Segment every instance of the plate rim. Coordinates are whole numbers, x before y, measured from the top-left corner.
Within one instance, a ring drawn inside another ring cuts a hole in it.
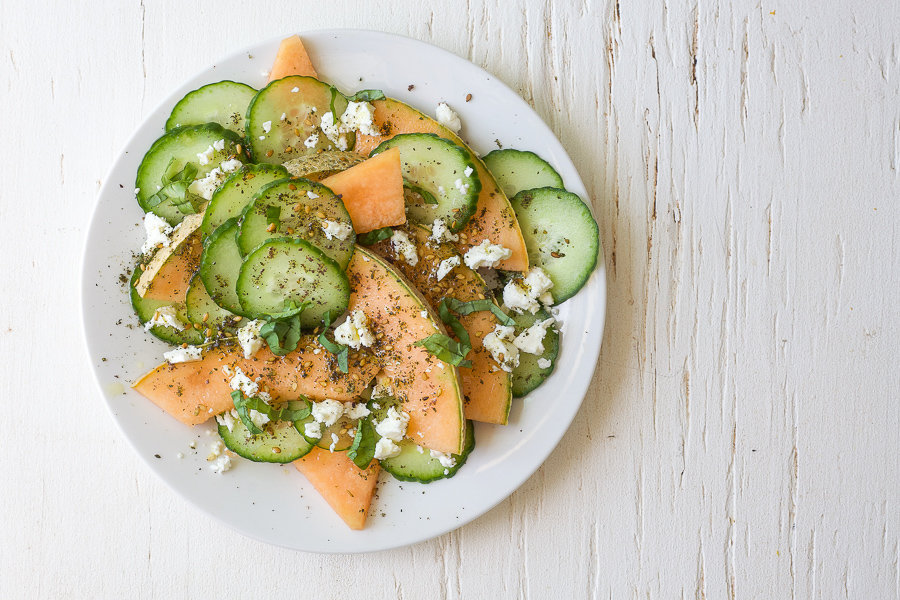
[[[404,43],[420,44],[441,55],[443,60],[460,61],[477,70],[494,85],[500,86],[520,100],[523,108],[541,125],[543,136],[549,136],[559,144],[570,171],[576,175],[581,189],[588,191],[570,156],[556,134],[536,111],[521,95],[492,73],[467,59],[432,43],[406,35],[360,28],[327,28],[289,32],[258,41],[226,54],[192,74],[163,98],[141,119],[123,145],[105,174],[103,183],[95,198],[81,248],[79,301],[82,347],[90,365],[95,387],[115,425],[135,454],[175,494],[205,515],[224,525],[230,530],[260,542],[294,551],[327,554],[361,554],[403,548],[437,538],[471,523],[488,513],[518,490],[540,469],[568,432],[584,401],[597,368],[607,317],[607,278],[602,236],[598,245],[597,262],[587,284],[597,287],[598,303],[591,312],[598,317],[596,340],[588,349],[592,359],[591,372],[577,388],[578,401],[566,405],[570,409],[557,421],[565,421],[559,437],[516,477],[514,485],[495,500],[478,506],[475,510],[440,530],[412,540],[380,544],[376,547],[360,549],[302,548],[273,541],[254,531],[240,527],[208,509],[170,481],[159,465],[142,452],[115,412],[111,397],[106,393],[98,366],[95,362],[90,339],[86,299],[91,281],[89,270],[94,267],[88,261],[94,230],[100,227],[102,198],[116,190],[112,177],[140,137],[145,126],[167,107],[172,106],[192,88],[194,81],[208,75],[213,75],[218,64],[265,49],[277,47],[281,40],[291,35],[314,35],[327,36],[368,35]],[[593,203],[585,201],[589,210],[596,221]]]

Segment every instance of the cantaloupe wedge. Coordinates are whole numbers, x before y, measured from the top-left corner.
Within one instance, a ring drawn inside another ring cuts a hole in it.
[[[358,234],[389,226],[399,225],[406,222],[403,182],[399,148],[393,148],[348,169],[325,178],[322,183],[341,196],[345,206],[350,214],[354,229]]]
[[[188,425],[203,423],[214,415],[232,409],[230,380],[238,366],[250,379],[260,378],[260,387],[279,400],[291,400],[303,395],[315,400],[328,398],[343,401],[354,400],[368,385],[381,367],[370,359],[363,361],[364,355],[351,355],[348,374],[340,373],[333,363],[333,357],[318,345],[314,336],[303,336],[296,351],[284,357],[276,357],[265,347],[250,359],[245,359],[240,348],[234,345],[207,351],[202,360],[171,365],[163,363],[140,378],[133,388],[180,421]],[[232,374],[225,374],[226,365]],[[313,352],[319,348],[319,355]]]
[[[364,526],[377,483],[380,467],[377,461],[372,461],[366,469],[361,469],[355,465],[345,452],[332,452],[319,448],[314,448],[311,452],[293,463],[297,470],[304,475],[334,510],[352,530],[361,530]]]
[[[135,288],[138,294],[145,299],[166,301],[177,300],[184,301],[192,277],[198,268],[202,247],[201,238],[198,230],[203,218],[203,214],[194,214],[186,217],[177,227],[171,238],[170,245],[158,250],[142,272]]]
[[[459,369],[465,401],[464,414],[467,419],[497,424],[507,424],[512,397],[512,387],[510,374],[498,368],[489,351],[483,347],[483,338],[495,328],[497,320],[492,313],[481,311],[458,317],[469,335],[473,350],[467,355],[473,367]],[[430,231],[422,226],[406,228],[409,237],[419,247],[419,260],[416,266],[410,266],[397,255],[389,241],[379,242],[370,248],[387,260],[416,286],[435,309],[445,297],[452,297],[464,302],[489,297],[487,286],[478,274],[462,264],[458,266],[439,282],[436,276],[437,267],[445,259],[457,254],[449,244],[432,242],[426,247]]]
[[[446,334],[442,324],[427,302],[405,278],[382,258],[368,250],[358,246],[348,267],[347,273],[351,286],[349,310],[362,310],[370,319],[379,338],[372,349],[383,366],[383,370],[391,382],[394,396],[400,399],[406,412],[410,415],[407,436],[426,448],[457,454],[462,451],[465,432],[461,384],[457,369],[433,356],[424,348],[413,344],[436,333]]]
[[[525,271],[529,268],[527,250],[513,209],[508,199],[481,160],[465,144],[457,135],[431,118],[406,104],[394,99],[388,98],[372,102],[375,108],[374,127],[382,133],[378,136],[370,136],[358,133],[354,152],[367,154],[383,141],[402,133],[432,133],[452,141],[467,150],[475,166],[482,186],[475,213],[462,231],[466,241],[460,243],[460,250],[464,251],[486,239],[510,249],[512,253],[511,257],[497,265],[502,270]]]
[[[310,60],[304,45],[298,36],[294,35],[282,40],[278,50],[268,78],[269,82],[291,75],[299,75],[319,78]]]

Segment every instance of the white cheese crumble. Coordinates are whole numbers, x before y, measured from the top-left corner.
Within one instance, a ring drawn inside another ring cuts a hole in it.
[[[329,399],[318,402],[314,402],[312,406],[311,413],[315,421],[322,424],[327,427],[333,425],[343,415],[344,407],[341,402]]]
[[[436,271],[436,277],[439,282],[456,267],[459,266],[461,261],[459,256],[453,256],[441,261]]]
[[[401,451],[400,447],[391,440],[387,438],[380,438],[376,444],[374,455],[374,459],[380,460],[397,456]]]
[[[215,152],[215,150],[211,144],[205,151],[196,154],[198,161],[199,165],[202,166],[209,164]]]
[[[266,139],[266,136],[262,135],[257,138],[261,141]]]
[[[164,353],[163,356],[168,363],[172,364],[196,361],[201,360],[202,356],[202,348],[190,345],[186,347],[179,347]]]
[[[483,341],[483,345],[491,354],[493,358],[500,366],[505,371],[510,372],[519,364],[519,350],[513,343],[515,334],[513,326],[496,325],[493,331],[484,337]]]
[[[454,184],[458,191],[463,195],[467,194],[470,184],[467,183],[463,184],[461,177],[455,180]]]
[[[375,428],[377,433],[382,437],[398,442],[402,440],[405,436],[410,417],[406,412],[398,411],[395,406],[390,406],[384,419],[376,424]]]
[[[511,280],[505,286],[503,292],[503,301],[508,308],[521,313],[527,311],[533,314],[540,308],[540,303],[548,299],[552,304],[552,297],[548,292],[553,286],[553,282],[540,267],[532,267],[524,277]]]
[[[368,102],[357,102],[351,101],[340,118],[342,132],[346,127],[347,131],[358,131],[366,135],[374,136],[378,136],[379,132],[374,127],[374,117],[375,109],[373,105]]]
[[[259,391],[259,387],[258,383],[249,378],[241,369],[240,367],[236,367],[234,376],[230,379],[229,384],[232,390],[241,391],[246,397],[255,397]]]
[[[485,239],[480,244],[469,249],[464,256],[464,261],[467,266],[472,269],[476,269],[484,267],[493,267],[497,262],[509,258],[512,254],[510,250],[500,245],[494,244]]]
[[[268,133],[271,131],[272,121],[270,120],[262,123],[263,132]]]
[[[226,173],[230,173],[235,171],[241,168],[243,164],[240,160],[234,159],[230,159],[220,163],[220,169]]]
[[[213,143],[213,148],[217,151],[224,151],[225,145],[225,139],[221,139]]]
[[[178,459],[183,459],[184,457],[185,456],[183,452],[178,452],[176,455]]]
[[[543,358],[539,358],[537,362],[537,366],[541,369],[546,369],[552,366],[552,361],[548,359]]]
[[[320,129],[333,144],[341,151],[346,151],[348,147],[346,138],[346,134],[339,125],[335,123],[333,112],[329,111],[322,115],[320,123]]]
[[[243,163],[235,159],[230,159],[221,163],[219,167],[213,168],[205,177],[193,181],[189,186],[188,190],[202,197],[207,200],[211,199],[213,194],[219,186],[226,178],[228,173],[232,172],[241,167]]]
[[[329,447],[329,451],[333,453],[337,444],[339,440],[339,438],[337,434],[333,433],[331,433],[331,439],[332,441]]]
[[[349,418],[353,420],[357,420],[365,417],[369,415],[370,411],[364,402],[357,403],[349,402],[344,402],[344,414]]]
[[[430,450],[430,456],[437,459],[441,465],[447,469],[452,468],[456,466],[456,459],[449,454],[441,452],[434,450]]]
[[[136,195],[140,193],[140,188],[135,188],[134,190],[134,194]]]
[[[416,247],[410,240],[406,232],[397,230],[393,232],[391,239],[391,244],[394,251],[397,255],[403,257],[406,262],[409,266],[415,266],[418,262],[418,257]]]
[[[280,117],[281,122],[286,120],[286,113],[283,112]]]
[[[378,381],[373,388],[371,395],[372,398],[380,398],[393,396],[393,392],[392,388],[390,384]],[[378,409],[381,407],[374,404],[373,405],[374,408]]]
[[[216,420],[218,424],[226,427],[230,433],[231,431],[232,433],[237,416],[236,410],[232,409],[231,411],[227,411],[221,414],[216,416]]]
[[[250,418],[251,422],[259,428],[261,428],[270,421],[270,418],[265,414],[258,411],[254,409],[251,409],[248,414]]]
[[[184,329],[184,324],[178,318],[176,310],[174,306],[163,306],[156,309],[151,319],[145,323],[144,328],[149,331],[153,326],[167,326],[179,330]]]
[[[420,311],[420,316],[423,318],[428,318],[429,316],[429,314],[427,310],[424,310]]]
[[[170,236],[174,230],[166,220],[151,212],[145,214],[143,222],[147,238],[141,249],[142,254],[146,254],[160,246],[167,247],[171,244]]]
[[[304,142],[305,147],[310,148],[315,147],[319,140],[319,137],[317,133],[314,133],[308,137]]]
[[[443,219],[435,219],[432,228],[432,232],[429,239],[439,243],[443,242],[458,241],[459,237],[458,235],[451,232]]]
[[[250,359],[262,348],[265,342],[260,335],[260,328],[264,325],[264,321],[260,320],[253,320],[248,322],[237,331],[238,341],[243,351],[244,359]]]
[[[293,93],[295,93],[299,92],[299,87],[295,87],[291,89],[292,94]]]
[[[322,229],[327,239],[331,240],[336,238],[342,241],[346,240],[353,231],[353,229],[348,223],[337,222],[329,220],[322,221]]]
[[[304,435],[307,437],[317,439],[321,438],[322,434],[321,429],[321,423],[315,421],[311,422],[307,422],[304,426]]]
[[[446,127],[455,133],[459,133],[461,129],[461,122],[457,113],[445,102],[441,102],[437,106],[435,111],[436,119],[440,124]]]
[[[319,195],[312,191],[307,191],[306,195],[311,199],[315,199],[319,198]]]
[[[440,196],[446,196],[446,191],[444,187],[439,185],[437,189]]]
[[[472,174],[474,170],[471,166],[467,166],[465,170],[464,169],[464,174],[466,177],[470,177]]]
[[[542,355],[544,352],[543,340],[546,335],[548,327],[556,321],[552,317],[543,321],[534,323],[533,325],[523,331],[515,338],[513,342],[516,347],[523,352],[535,355]]]
[[[374,333],[369,328],[369,321],[367,316],[363,311],[357,310],[353,310],[344,322],[336,328],[334,334],[336,342],[358,350],[362,346],[367,347],[371,347],[376,341]]]
[[[231,457],[226,454],[222,454],[215,459],[209,466],[210,470],[211,470],[215,473],[223,473],[229,470],[233,467],[233,463]]]

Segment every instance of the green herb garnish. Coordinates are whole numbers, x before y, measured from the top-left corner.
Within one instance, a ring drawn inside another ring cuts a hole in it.
[[[393,235],[393,229],[390,227],[385,227],[379,229],[373,230],[361,235],[357,236],[357,242],[364,245],[371,245],[389,238]]]
[[[179,171],[171,176],[167,175],[176,158],[172,157],[169,162],[161,178],[161,189],[147,199],[147,207],[154,208],[167,199],[184,214],[193,214],[198,211],[198,207],[205,199],[187,190],[196,177],[198,170],[196,166],[189,162]]]
[[[446,305],[447,308],[460,315],[467,315],[474,312],[487,311],[491,311],[500,323],[507,326],[513,326],[516,322],[490,299],[483,299],[464,302],[457,299],[448,297],[442,300],[442,305]]]
[[[420,186],[415,185],[404,179],[404,187],[421,196],[425,204],[436,205],[439,203],[438,201],[432,193]]]
[[[385,99],[386,97],[382,90],[376,89],[370,89],[366,90],[362,90],[349,97],[347,97],[348,101],[363,102],[372,102],[372,101]]]
[[[349,347],[332,341],[328,339],[325,333],[331,326],[331,313],[327,311],[324,317],[325,321],[322,333],[318,336],[318,341],[325,349],[336,357],[339,369],[343,373],[349,373],[349,368],[348,361]]]
[[[303,403],[303,407],[299,409],[290,409],[290,403],[286,403],[280,408],[273,407],[260,398],[246,396],[239,390],[235,390],[231,395],[236,410],[242,423],[252,434],[257,435],[264,432],[251,420],[249,412],[253,410],[266,415],[270,421],[285,421],[294,422],[308,417],[311,413],[310,403],[305,397],[301,397],[298,401]]]
[[[359,420],[353,442],[347,452],[348,456],[359,468],[366,469],[374,457],[376,442],[374,428],[369,418],[365,418]]]

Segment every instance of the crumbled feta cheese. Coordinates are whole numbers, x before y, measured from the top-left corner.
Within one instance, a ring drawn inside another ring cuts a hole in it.
[[[512,254],[510,250],[500,245],[494,244],[485,239],[480,244],[469,249],[464,256],[464,261],[467,266],[472,269],[476,269],[484,267],[493,267],[497,262],[509,258]]]
[[[163,356],[168,363],[172,364],[196,361],[202,359],[202,349],[195,346],[189,346],[185,347],[179,347],[164,353]]]
[[[397,255],[402,256],[409,266],[415,266],[418,262],[418,257],[416,247],[410,240],[406,232],[398,230],[393,232],[391,239],[392,248]]]
[[[553,286],[553,282],[540,267],[532,267],[524,277],[518,277],[508,282],[503,291],[503,301],[507,307],[520,313],[526,311],[535,314],[540,307],[539,300],[543,301]],[[548,298],[552,301],[552,296]]]
[[[248,322],[237,331],[238,341],[243,351],[244,359],[251,359],[263,346],[266,342],[260,335],[260,328],[264,325],[264,321],[260,320],[253,320]]]
[[[315,421],[322,424],[327,427],[333,425],[343,415],[344,407],[341,402],[329,399],[318,402],[314,402],[312,406],[311,413]]]
[[[263,132],[268,133],[271,131],[272,121],[270,120],[262,123]]]
[[[437,189],[438,189],[438,191],[439,195],[444,196],[446,195],[446,191],[444,187],[439,185]]]
[[[209,467],[212,472],[221,474],[229,470],[233,467],[233,462],[230,456],[226,454],[222,454],[213,461],[209,466]]]
[[[305,147],[310,148],[315,147],[319,140],[319,137],[317,133],[314,133],[308,137],[304,142]]]
[[[459,133],[461,129],[461,123],[458,115],[446,102],[442,102],[437,105],[435,113],[437,121],[442,125],[446,127],[455,133]]]
[[[240,160],[234,159],[230,159],[220,163],[220,169],[225,173],[230,173],[235,171],[241,168],[243,164]]]
[[[184,457],[185,456],[183,452],[178,452],[176,455],[178,459],[183,459]]]
[[[322,229],[328,240],[336,238],[342,241],[346,240],[353,231],[353,229],[348,223],[337,222],[329,220],[322,221]]]
[[[192,440],[189,444],[189,447],[192,449],[196,449],[196,441]]]
[[[225,145],[225,139],[221,139],[213,143],[213,148],[217,151],[224,151]]]
[[[418,445],[416,445],[416,448],[419,453],[422,454],[424,453],[424,449],[422,446]]]
[[[337,434],[333,433],[331,433],[331,439],[332,441],[329,447],[329,451],[333,453],[337,444],[339,440],[339,438]]]
[[[261,141],[262,141],[266,139],[266,136],[262,135],[257,138]]]
[[[374,136],[378,136],[379,132],[374,127],[374,117],[375,109],[373,105],[368,102],[357,102],[351,101],[340,118],[342,125],[341,129],[349,131],[358,131],[366,135]]]
[[[173,305],[159,307],[155,310],[151,319],[145,323],[144,328],[149,331],[153,326],[167,326],[179,330],[183,330],[185,326],[178,318],[176,310]]]
[[[228,173],[235,171],[243,165],[238,159],[230,159],[221,163],[219,167],[216,167],[209,171],[205,177],[193,181],[188,188],[189,191],[202,197],[207,200],[211,199],[213,194],[219,186],[226,178]]]
[[[281,122],[286,120],[286,113],[283,112],[280,117]]]
[[[519,364],[519,350],[513,343],[515,333],[513,326],[496,325],[493,331],[484,337],[483,341],[483,345],[491,354],[493,358],[500,366],[505,371],[510,372]]]
[[[307,191],[307,197],[311,199],[315,199],[319,198],[319,195],[312,191]]]
[[[439,282],[456,267],[459,266],[461,261],[459,256],[453,256],[441,261],[436,271],[436,277]]]
[[[136,195],[140,193],[140,188],[135,188],[134,190],[134,194]]]
[[[295,93],[299,92],[299,87],[295,87],[291,89],[292,94],[293,93]]]
[[[459,237],[458,235],[451,232],[443,219],[435,219],[432,228],[432,232],[429,239],[439,243],[443,242],[458,241]]]
[[[452,468],[456,466],[456,459],[452,455],[434,450],[430,450],[430,456],[437,459],[441,465],[447,469]]]
[[[348,147],[345,132],[341,132],[341,127],[335,123],[333,112],[329,111],[324,114],[321,118],[320,125],[320,129],[333,144],[341,151],[346,151]]]
[[[245,374],[240,367],[236,367],[234,376],[230,380],[229,384],[232,390],[241,391],[246,397],[256,397],[259,391],[259,385]]]
[[[216,440],[210,445],[209,449],[209,453],[207,457],[207,461],[211,461],[218,457],[225,452],[226,448],[222,440]]]
[[[221,425],[226,427],[230,433],[233,431],[234,426],[237,415],[236,411],[233,408],[231,411],[227,411],[221,414],[216,416],[216,421]]]
[[[551,317],[543,321],[534,323],[534,324],[520,333],[514,340],[514,345],[523,352],[535,355],[542,355],[544,352],[543,340],[546,335],[547,329],[556,320]]]
[[[387,438],[380,438],[376,444],[374,456],[375,460],[380,460],[397,456],[401,451],[400,447],[391,440]]]
[[[424,310],[420,311],[420,316],[423,318],[428,318],[429,316],[429,314],[427,310]]]
[[[463,195],[467,194],[470,184],[466,183],[466,184],[463,183],[461,177],[455,180],[454,184],[458,191]]]
[[[539,358],[537,361],[537,366],[541,369],[546,369],[552,366],[552,361],[548,359],[543,358]]]
[[[202,166],[209,164],[215,152],[215,150],[211,144],[205,151],[196,154],[198,161],[199,165]]]
[[[312,422],[307,422],[304,426],[304,435],[309,438],[313,438],[316,439],[321,438],[322,434],[321,429],[321,423],[314,421]]]
[[[335,329],[335,340],[337,343],[344,344],[358,350],[361,346],[370,347],[375,344],[376,340],[374,334],[369,328],[369,322],[368,318],[363,311],[357,310],[353,310],[344,322]]]
[[[378,398],[389,397],[393,395],[393,391],[391,385],[385,381],[384,382],[380,381],[376,383],[372,390],[371,397],[374,398]],[[378,409],[381,407],[373,404],[374,409]]]
[[[472,174],[474,170],[473,169],[471,166],[467,166],[465,170],[464,169],[464,174],[466,177],[470,177]]]
[[[394,405],[388,408],[387,414],[384,419],[376,424],[375,428],[377,433],[384,438],[387,438],[397,442],[401,441],[405,435],[410,417],[406,412],[398,411]]]
[[[142,253],[146,254],[160,246],[167,247],[171,244],[170,236],[174,229],[170,226],[166,220],[151,212],[146,212],[143,222],[147,238],[141,249]]]
[[[344,413],[349,419],[356,420],[366,417],[371,413],[364,402],[355,403],[351,402],[344,402]]]

